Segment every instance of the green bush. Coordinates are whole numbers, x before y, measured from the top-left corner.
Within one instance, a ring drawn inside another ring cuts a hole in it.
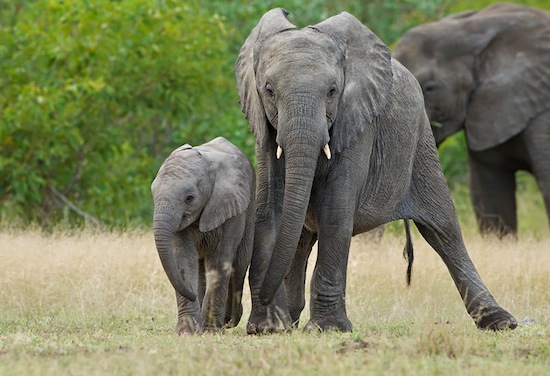
[[[228,56],[226,27],[217,15],[202,11],[198,1],[152,1],[142,0],[84,2],[73,0],[64,2],[42,1],[12,7],[12,12],[4,11],[0,40],[0,65],[3,73],[0,79],[0,104],[3,109],[0,132],[0,203],[4,219],[18,218],[47,224],[61,220],[74,221],[76,210],[67,211],[68,203],[104,223],[118,225],[134,220],[148,222],[151,211],[149,185],[164,157],[175,147],[186,142],[193,144],[202,143],[215,134],[223,134],[232,139],[228,113],[235,114],[239,109],[226,110],[228,96],[235,104],[238,96],[233,92],[234,80],[226,67]]]
[[[38,223],[45,227],[61,223],[73,225],[97,221],[109,226],[148,225],[152,214],[149,186],[164,158],[176,147],[184,143],[198,145],[221,134],[242,149],[254,160],[254,141],[240,108],[235,87],[234,64],[241,45],[263,13],[276,6],[282,6],[291,12],[289,19],[299,27],[316,23],[343,10],[353,13],[390,46],[410,27],[465,8],[482,8],[488,1],[418,0],[344,0],[336,4],[327,0],[248,1],[216,0],[108,0],[22,1],[0,0],[0,159],[0,222]],[[440,151],[443,166],[451,186],[463,186],[466,180],[465,149],[461,135],[446,142]]]

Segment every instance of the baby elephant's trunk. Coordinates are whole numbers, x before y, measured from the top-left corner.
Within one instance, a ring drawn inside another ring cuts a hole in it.
[[[154,234],[156,247],[163,267],[167,275],[169,280],[176,291],[178,293],[187,299],[192,301],[196,301],[197,295],[187,287],[182,277],[176,262],[175,256],[172,247],[172,243],[175,232],[175,227],[168,225],[172,222],[165,219],[163,215],[155,213],[154,220]]]

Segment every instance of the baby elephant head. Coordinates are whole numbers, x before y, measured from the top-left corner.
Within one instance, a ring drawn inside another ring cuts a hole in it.
[[[245,211],[250,203],[251,191],[250,183],[251,167],[246,165],[247,159],[238,149],[223,138],[220,137],[198,147],[192,147],[186,144],[173,151],[169,157],[165,160],[151,186],[154,204],[154,229],[155,241],[161,261],[170,281],[178,293],[190,300],[196,300],[196,295],[185,284],[177,267],[172,247],[172,239],[177,232],[193,227],[204,233],[214,230],[230,218]]]

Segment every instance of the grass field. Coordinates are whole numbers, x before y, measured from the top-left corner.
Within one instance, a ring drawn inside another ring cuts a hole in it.
[[[0,375],[208,375],[363,375],[367,374],[418,375],[540,375],[550,372],[550,237],[521,237],[519,241],[500,241],[467,234],[466,243],[481,275],[499,303],[515,315],[521,323],[517,330],[497,333],[478,330],[466,312],[447,271],[435,252],[415,233],[415,261],[412,286],[407,288],[405,282],[406,263],[401,254],[405,237],[387,232],[379,242],[367,241],[364,237],[354,238],[350,258],[347,297],[348,314],[354,325],[354,333],[305,333],[300,330],[280,335],[250,336],[245,335],[245,322],[249,312],[249,297],[245,295],[245,313],[239,326],[222,334],[178,338],[173,334],[176,318],[173,291],[162,269],[149,231],[125,232],[56,232],[47,236],[39,231],[3,230],[0,235]],[[302,326],[308,315],[307,306],[302,316]]]

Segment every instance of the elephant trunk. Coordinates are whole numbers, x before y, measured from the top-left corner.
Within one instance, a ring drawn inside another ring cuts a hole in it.
[[[308,208],[317,163],[320,153],[329,140],[328,131],[322,122],[313,120],[309,115],[292,119],[289,123],[294,123],[286,128],[292,131],[285,130],[279,141],[285,157],[285,185],[283,205],[279,230],[268,269],[259,295],[261,303],[265,305],[271,303],[276,292],[289,271],[298,245]]]
[[[155,208],[154,221],[153,225],[155,242],[158,253],[163,267],[167,275],[169,280],[176,291],[178,293],[187,299],[192,301],[196,300],[197,296],[194,292],[188,289],[180,273],[172,247],[174,235],[178,227],[175,224],[179,223],[179,220],[170,215],[164,213],[162,209]]]

